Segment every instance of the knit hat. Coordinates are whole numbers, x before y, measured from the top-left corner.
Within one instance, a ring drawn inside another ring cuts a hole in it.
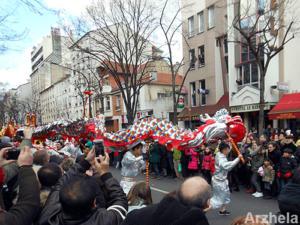
[[[285,148],[287,149],[284,149],[284,153],[286,153],[293,154],[293,150],[289,148]]]

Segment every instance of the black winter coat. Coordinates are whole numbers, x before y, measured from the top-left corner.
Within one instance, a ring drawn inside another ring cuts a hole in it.
[[[167,154],[167,150],[166,146],[158,144],[160,145],[161,156],[160,160],[160,164],[161,168],[166,168],[167,170],[168,166],[168,161]]]
[[[281,173],[281,177],[282,177],[287,173],[293,173],[294,171],[297,167],[297,162],[295,158],[289,157],[291,158],[286,158],[282,156],[280,160],[279,171]]]
[[[281,214],[286,215],[288,212],[290,215],[297,215],[299,219],[300,215],[300,184],[290,183],[288,184],[287,184],[281,192],[278,198],[279,207]]]
[[[298,163],[299,165],[300,161],[300,147],[297,147],[295,154],[294,152],[294,156],[295,156]]]
[[[119,182],[112,177],[111,173],[107,173],[96,179],[101,179],[104,184],[107,191],[108,197],[107,201],[110,207],[106,208],[95,208],[93,212],[89,216],[83,217],[79,219],[68,216],[63,213],[59,199],[59,194],[60,190],[64,184],[68,183],[76,175],[85,173],[86,170],[89,169],[90,165],[85,159],[76,164],[71,167],[68,171],[60,180],[52,192],[49,196],[45,206],[40,215],[39,225],[105,225],[109,225],[113,224],[117,225],[121,223],[125,217],[127,212],[128,204],[126,196],[123,191],[119,184]]]
[[[40,192],[36,176],[31,166],[24,166],[19,169],[19,192],[18,201],[16,205],[10,208],[8,212],[4,211],[0,212],[0,225],[31,225],[33,221],[38,215],[40,208]]]
[[[209,224],[205,215],[200,208],[189,207],[182,204],[179,201],[172,197],[167,197],[162,199],[160,203],[156,204],[140,209],[134,210],[128,214],[122,225],[209,225]]]
[[[279,167],[281,157],[281,153],[279,149],[275,148],[277,149],[275,149],[271,152],[268,152],[268,157],[272,162],[274,166],[274,170],[277,171]]]

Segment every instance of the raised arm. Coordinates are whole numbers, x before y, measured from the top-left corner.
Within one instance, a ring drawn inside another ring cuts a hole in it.
[[[7,225],[11,224],[18,225],[30,225],[38,214],[40,207],[40,192],[36,176],[32,168],[33,157],[31,149],[27,146],[24,146],[21,150],[18,160],[18,164],[20,168],[19,171],[19,195],[18,200],[16,205],[11,208],[8,212],[4,212],[0,213],[0,224]]]
[[[100,158],[100,164],[96,158],[95,161],[95,166],[97,170],[97,171],[100,175],[100,179],[104,182],[106,189],[108,192],[108,206],[104,220],[105,219],[109,218],[110,220],[110,224],[120,224],[124,219],[127,213],[128,205],[127,197],[126,196],[118,182],[112,175],[109,171],[109,156],[106,152],[105,156],[105,160],[102,156],[98,157]]]

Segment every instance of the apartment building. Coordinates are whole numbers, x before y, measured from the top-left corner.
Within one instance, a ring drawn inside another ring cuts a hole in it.
[[[227,28],[227,19],[226,0],[222,1],[218,0],[203,0],[199,1],[194,0],[182,1],[182,3],[185,6],[182,11],[183,31],[183,54],[185,61],[184,71],[190,70],[185,81],[185,88],[187,91],[185,109],[179,114],[178,118],[181,126],[193,128],[201,124],[199,115],[205,113],[212,114],[220,108],[228,108],[229,104],[228,99],[228,54],[226,30]]]
[[[264,121],[266,126],[269,124],[274,127],[287,128],[295,128],[300,125],[300,116],[294,112],[300,110],[300,104],[296,102],[297,97],[287,95],[284,105],[297,106],[294,109],[276,112],[271,111],[278,103],[281,97],[287,94],[300,92],[300,89],[297,81],[299,80],[300,70],[297,65],[298,61],[297,57],[300,50],[299,41],[299,36],[296,35],[295,38],[285,45],[283,50],[276,56],[272,59],[265,77],[265,104],[264,108],[265,112]],[[249,48],[242,47],[238,44],[233,42],[228,42],[228,52],[230,56],[228,61],[229,73],[229,91],[230,109],[232,113],[241,115],[244,120],[245,124],[248,129],[253,128],[258,128],[258,119],[260,95],[260,73],[257,64],[251,55]],[[250,13],[248,18],[258,18],[258,14],[268,10],[282,10],[271,5],[277,2],[260,0],[255,1],[243,0],[235,2],[228,0],[228,6],[227,10],[228,16],[228,27],[230,39],[239,38],[239,33],[232,30],[233,19],[240,13],[237,9],[241,10],[247,8],[242,4],[252,3],[250,8],[247,13]],[[296,4],[292,6],[284,5],[290,8],[285,15],[285,22],[290,21],[295,15],[299,15],[300,1],[290,1]],[[277,34],[277,39],[275,46],[279,44],[283,37],[283,30]],[[262,60],[265,60],[266,55],[262,54]],[[259,45],[259,33],[256,39]],[[264,23],[264,21],[259,21],[259,25]],[[241,7],[237,6],[241,3]]]
[[[136,120],[150,116],[161,119],[172,120],[173,110],[172,87],[172,77],[169,64],[163,58],[152,60],[147,66],[144,80],[145,84],[140,90],[137,107],[137,113],[135,118]],[[128,123],[126,115],[127,113],[121,92],[119,88],[111,74],[108,73],[104,75],[104,84],[109,91],[105,93],[104,100],[104,107],[105,123],[107,131],[117,131],[128,126]],[[182,70],[179,70],[178,76],[176,76],[175,82],[177,92],[180,86],[183,81]]]
[[[55,109],[44,108],[44,106],[54,106],[53,98],[55,98],[54,91],[50,91],[53,89],[53,85],[65,77],[69,73],[66,68],[70,67],[70,52],[68,48],[68,39],[60,34],[60,30],[56,28],[51,28],[51,33],[43,38],[41,42],[34,46],[31,54],[31,58],[32,72],[30,76],[31,80],[32,92],[32,98],[36,105],[37,123],[40,124],[45,124],[52,121],[56,119],[56,114]],[[43,121],[42,114],[44,119]]]
[[[4,115],[6,122],[11,121],[15,121],[13,122],[17,125],[21,125],[26,123],[26,114],[27,112],[31,112],[33,108],[32,95],[31,85],[29,81],[27,83],[20,85],[16,88],[11,89],[6,92],[3,99],[6,105],[6,106],[9,110]]]

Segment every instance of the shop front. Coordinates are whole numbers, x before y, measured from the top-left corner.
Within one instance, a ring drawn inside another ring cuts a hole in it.
[[[300,93],[295,93],[291,94],[284,94],[276,105],[269,113],[269,119],[272,120],[278,120],[283,122],[284,126],[284,128],[288,128],[292,130],[295,134],[299,135],[300,133],[300,129],[299,131],[300,125]]]
[[[253,128],[258,129],[259,115],[259,104],[247,104],[249,105],[244,105],[234,106],[230,107],[230,110],[233,115],[240,115],[242,118],[244,122],[247,129],[248,130],[252,129]],[[268,117],[268,113],[274,103],[266,103],[264,107],[264,112],[265,110],[264,117],[264,123],[265,128],[268,124],[271,124],[273,126],[272,120],[271,122]]]

